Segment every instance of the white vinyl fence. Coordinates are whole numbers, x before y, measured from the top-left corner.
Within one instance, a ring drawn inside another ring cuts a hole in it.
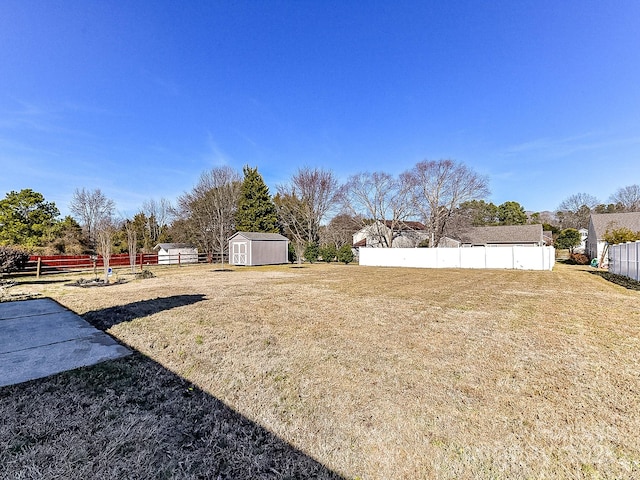
[[[425,268],[461,268],[486,269],[548,270],[552,270],[555,263],[555,249],[551,247],[514,246],[512,247],[429,248],[361,248],[359,252],[359,265],[371,266],[408,267]]]
[[[640,241],[611,245],[608,247],[609,251],[609,272],[621,275],[640,281]]]

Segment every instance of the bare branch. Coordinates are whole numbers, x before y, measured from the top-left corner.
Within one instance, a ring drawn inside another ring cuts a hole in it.
[[[619,189],[610,197],[610,201],[615,204],[619,204],[628,212],[635,212],[640,211],[640,186],[636,184],[628,186]]]
[[[413,203],[427,226],[431,246],[436,246],[447,230],[447,225],[450,219],[455,213],[457,208],[461,203],[486,197],[489,193],[487,178],[479,175],[464,165],[448,159],[436,161],[421,161],[411,170],[405,174],[408,178],[413,187]]]
[[[402,230],[401,225],[410,219],[414,213],[410,199],[411,185],[405,175],[396,178],[385,172],[364,172],[351,176],[341,190],[341,197],[344,209],[361,220],[361,227],[368,226],[370,230],[369,234],[374,237],[381,246],[391,247],[395,238]]]
[[[96,242],[96,238],[98,226],[112,220],[115,210],[115,202],[104,195],[99,188],[90,191],[83,188],[74,190],[74,192],[70,207],[71,212],[79,219],[92,246],[95,250]]]

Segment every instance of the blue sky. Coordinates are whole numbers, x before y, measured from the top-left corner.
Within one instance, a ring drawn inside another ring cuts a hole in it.
[[[326,1],[54,1],[4,0],[0,4],[0,195],[27,187],[40,192],[66,215],[74,188],[100,188],[126,216],[135,213],[145,199],[175,198],[193,187],[202,171],[221,165],[256,166],[273,192],[301,166],[329,168],[342,180],[359,171],[402,172],[424,159],[453,158],[489,178],[492,202],[518,201],[529,211],[553,210],[569,195],[585,191],[605,201],[620,187],[640,183],[640,3],[635,1]]]

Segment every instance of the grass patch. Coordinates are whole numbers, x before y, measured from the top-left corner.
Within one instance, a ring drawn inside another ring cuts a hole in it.
[[[131,477],[143,477],[155,467],[166,477],[219,478],[299,478],[341,475],[347,478],[632,478],[640,477],[640,316],[637,291],[621,289],[577,266],[558,265],[553,272],[478,270],[430,270],[315,264],[299,270],[286,266],[237,269],[233,275],[219,275],[205,265],[154,271],[155,277],[102,289],[78,289],[59,284],[29,285],[34,292],[49,295],[141,353],[130,358],[0,390],[0,476],[33,471],[66,473],[68,465],[107,476],[108,468],[131,468]],[[240,426],[219,426],[215,406],[229,406]],[[233,462],[243,450],[257,469]],[[276,458],[275,464],[260,464],[264,456]],[[97,452],[106,452],[99,462],[91,458]],[[223,457],[227,466],[212,465]]]

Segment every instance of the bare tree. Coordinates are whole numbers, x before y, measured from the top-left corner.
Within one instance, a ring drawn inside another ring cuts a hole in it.
[[[170,201],[165,198],[162,198],[158,201],[153,199],[147,200],[142,204],[141,212],[146,216],[146,227],[151,244],[155,244],[170,221],[174,209]]]
[[[403,174],[398,179],[385,172],[363,172],[351,176],[341,190],[341,197],[344,209],[356,218],[361,220],[361,227],[368,227],[370,236],[374,237],[380,246],[392,248],[393,241],[399,234],[406,223],[414,214],[410,200],[410,188],[409,177]]]
[[[124,226],[126,231],[127,237],[127,241],[128,249],[131,271],[133,273],[135,272],[135,268],[137,249],[137,230],[134,223],[129,220],[124,220]]]
[[[97,243],[97,253],[103,258],[104,280],[105,285],[109,283],[109,274],[110,260],[112,252],[113,237],[116,231],[115,223],[112,214],[110,213],[102,216],[95,225],[95,232]]]
[[[301,265],[305,249],[309,242],[309,238],[312,238],[312,234],[309,230],[308,220],[306,215],[308,211],[307,206],[301,198],[295,193],[277,193],[273,200],[276,208],[279,223],[284,230],[284,234],[290,239],[294,249],[297,263]]]
[[[464,202],[482,199],[489,195],[488,180],[464,165],[449,159],[434,161],[422,161],[406,174],[412,186],[412,192],[413,204],[427,226],[430,247],[436,247],[442,237],[446,234],[449,221],[456,214],[458,206]]]
[[[610,201],[614,204],[621,204],[625,211],[630,212],[635,212],[640,211],[640,186],[636,184],[628,186],[619,189],[610,197]]]
[[[562,229],[571,228],[575,229],[586,228],[588,225],[590,215],[599,204],[599,200],[594,196],[586,193],[578,193],[570,196],[563,200],[559,206],[556,215],[561,225]]]
[[[341,213],[332,218],[328,224],[322,228],[320,233],[321,237],[321,243],[327,245],[333,245],[338,248],[345,244],[352,244],[353,235],[363,226],[362,218],[345,213]]]
[[[209,254],[216,252],[220,254],[224,268],[224,255],[228,247],[227,239],[235,232],[235,219],[242,177],[230,167],[224,166],[203,173],[194,189],[178,198],[179,211],[185,226],[189,229],[196,242]]]
[[[307,243],[318,243],[320,226],[322,221],[337,203],[339,187],[338,182],[332,171],[316,168],[305,167],[299,169],[292,177],[289,183],[277,186],[277,193],[284,198],[294,198],[302,202],[295,207],[296,215],[287,219],[291,221],[295,218],[297,222],[302,222],[306,225],[299,225],[298,231],[304,229],[307,234]]]
[[[105,218],[111,219],[115,210],[115,205],[114,201],[108,198],[102,193],[100,189],[89,190],[81,189],[75,189],[70,206],[70,210],[80,222],[90,243],[91,247],[94,251],[96,247],[97,227],[102,224]]]

